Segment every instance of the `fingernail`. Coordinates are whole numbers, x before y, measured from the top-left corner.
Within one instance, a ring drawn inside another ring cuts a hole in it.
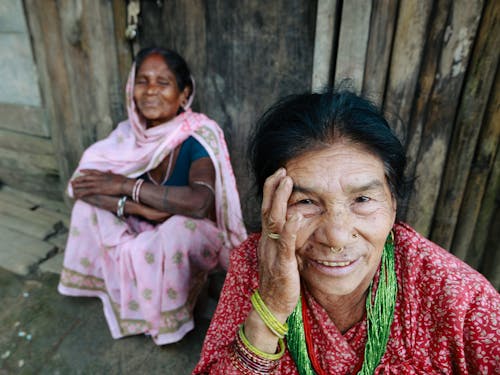
[[[285,175],[285,168],[281,167],[276,171],[276,175],[278,176],[282,176]]]

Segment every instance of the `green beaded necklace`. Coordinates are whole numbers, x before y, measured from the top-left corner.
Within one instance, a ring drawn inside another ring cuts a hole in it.
[[[395,269],[394,252],[394,243],[392,231],[385,242],[381,263],[380,278],[373,302],[371,297],[372,295],[373,281],[371,283],[366,301],[367,321],[367,342],[365,348],[364,359],[362,367],[357,375],[371,375],[380,362],[382,357],[385,352],[390,332],[390,328],[393,320],[397,291],[397,282]],[[295,362],[299,371],[300,375],[317,375],[309,357],[305,335],[302,314],[302,305],[300,297],[298,304],[288,319],[289,331],[287,335],[287,345],[291,355]]]

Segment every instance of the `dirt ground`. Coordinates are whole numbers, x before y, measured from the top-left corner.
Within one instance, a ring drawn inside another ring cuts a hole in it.
[[[190,373],[198,361],[203,339],[209,324],[208,318],[197,317],[195,330],[191,332],[179,343],[159,347],[155,345],[151,339],[143,335],[116,340],[112,339],[105,320],[101,303],[98,299],[66,297],[59,294],[56,289],[59,276],[55,274],[38,272],[27,276],[19,276],[0,267],[0,374],[172,374],[181,375]]]

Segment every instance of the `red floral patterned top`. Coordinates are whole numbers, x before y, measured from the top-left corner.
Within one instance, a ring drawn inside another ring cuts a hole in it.
[[[386,351],[375,373],[381,374],[500,374],[500,295],[482,275],[448,252],[423,237],[406,224],[400,223],[394,226],[396,266],[398,289],[394,320]],[[241,374],[232,366],[229,356],[239,326],[246,318],[251,306],[250,297],[252,292],[258,285],[257,260],[256,250],[260,234],[255,234],[231,253],[231,262],[218,306],[206,336],[200,360],[193,374]],[[366,339],[366,320],[362,320],[342,335],[329,318],[326,312],[312,297],[306,293],[308,319],[312,324],[313,347],[322,369],[329,374],[351,374],[362,363]],[[287,350],[274,373],[281,374],[298,374],[295,364]]]

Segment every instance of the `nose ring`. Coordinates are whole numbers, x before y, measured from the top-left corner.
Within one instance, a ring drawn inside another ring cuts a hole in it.
[[[357,233],[353,233],[352,236],[353,238],[357,238],[358,236],[358,234]]]
[[[330,251],[335,254],[340,253],[342,252],[344,248],[342,247],[337,247],[339,248],[334,247],[330,247]]]

